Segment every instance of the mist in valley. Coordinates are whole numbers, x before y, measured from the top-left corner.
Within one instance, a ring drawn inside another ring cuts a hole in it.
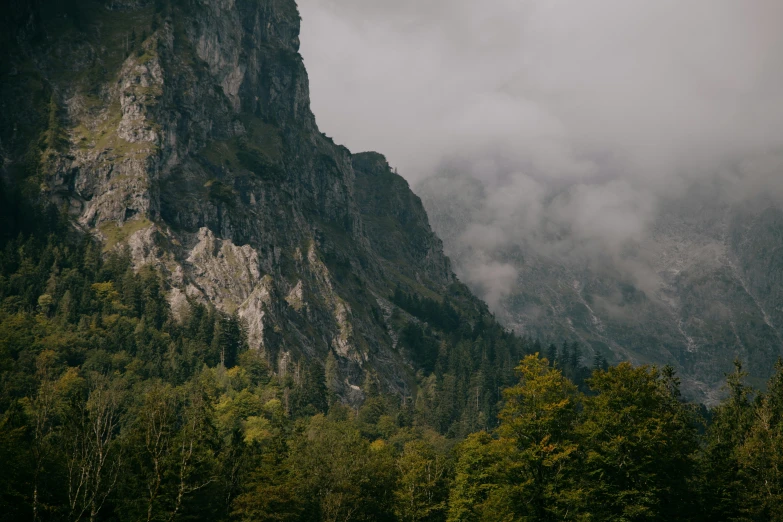
[[[714,277],[717,265],[737,273],[737,281],[757,303],[771,338],[780,340],[780,326],[773,321],[782,311],[763,304],[777,295],[755,296],[748,268],[735,254],[742,231],[762,219],[778,220],[783,187],[783,5],[773,0],[661,2],[610,0],[578,2],[544,0],[471,2],[459,1],[304,0],[299,3],[303,21],[302,53],[309,71],[313,105],[321,130],[353,150],[381,150],[423,199],[433,226],[442,238],[459,277],[488,302],[494,312],[521,333],[569,337],[606,347],[617,355],[647,361],[638,350],[622,353],[628,342],[617,341],[607,320],[628,324],[650,319],[680,330],[666,358],[678,359],[700,342],[687,316],[683,290],[697,277]],[[703,300],[737,299],[722,289],[698,295]],[[709,321],[723,321],[730,310],[703,310]],[[585,312],[585,328],[570,323],[573,315]],[[578,313],[561,297],[568,293],[581,309]],[[765,209],[778,214],[759,218]],[[781,284],[764,280],[762,286]]]

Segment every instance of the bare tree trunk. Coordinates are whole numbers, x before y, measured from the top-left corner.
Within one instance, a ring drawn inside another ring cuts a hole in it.
[[[49,443],[48,438],[53,428],[53,412],[55,408],[56,396],[55,382],[51,376],[51,366],[54,360],[54,352],[44,350],[36,360],[37,375],[41,382],[36,398],[30,401],[31,410],[34,421],[33,446],[34,466],[33,479],[33,521],[37,522],[40,518],[39,482],[44,461],[49,450]]]
[[[86,403],[76,406],[71,418],[71,456],[68,463],[69,473],[69,481],[68,488],[71,520],[78,521],[87,513],[91,522],[95,521],[106,499],[112,492],[118,477],[121,464],[121,456],[115,442],[124,390],[121,383],[102,375],[93,375],[91,389]]]
[[[171,439],[174,428],[174,419],[176,408],[176,399],[172,389],[166,385],[150,389],[145,396],[145,403],[141,417],[144,423],[143,427],[145,448],[152,462],[152,476],[148,481],[148,489],[147,522],[152,521],[155,503],[159,497],[162,485],[164,472],[164,460],[170,451]]]
[[[167,521],[172,522],[179,513],[181,509],[186,496],[205,487],[216,478],[210,473],[205,476],[199,477],[199,465],[205,463],[199,462],[198,451],[198,446],[203,443],[207,435],[206,403],[198,390],[192,390],[187,399],[187,404],[184,411],[185,422],[179,435],[179,466],[177,493],[173,509]]]

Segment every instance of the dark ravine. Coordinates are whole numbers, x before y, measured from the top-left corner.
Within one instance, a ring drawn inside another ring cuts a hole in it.
[[[319,131],[309,105],[307,74],[299,52],[299,16],[294,0],[210,0],[167,2],[136,0],[16,3],[4,34],[12,36],[2,66],[0,149],[4,179],[35,179],[42,195],[70,214],[77,226],[101,239],[106,251],[128,247],[135,266],[153,265],[166,276],[169,300],[176,316],[185,316],[192,301],[208,302],[245,320],[250,346],[263,351],[273,368],[284,373],[292,361],[303,357],[322,362],[332,353],[340,375],[330,379],[331,390],[350,402],[362,400],[360,387],[368,372],[378,376],[387,389],[410,396],[418,370],[396,342],[407,315],[390,302],[395,289],[438,300],[447,297],[467,321],[492,320],[485,305],[456,280],[420,201],[379,153],[352,154]]]

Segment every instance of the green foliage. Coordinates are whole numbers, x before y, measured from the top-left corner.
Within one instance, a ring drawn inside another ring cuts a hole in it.
[[[575,429],[581,399],[575,386],[558,371],[549,367],[547,360],[532,355],[525,358],[517,369],[520,375],[520,383],[505,391],[506,403],[500,414],[501,422],[497,430],[499,437],[507,439],[513,449],[510,453],[515,460],[513,481],[514,485],[508,496],[519,504],[516,510],[526,512],[529,516],[539,520],[564,520],[577,512],[582,494],[577,485],[579,467],[577,462],[578,438]]]
[[[703,479],[701,495],[704,499],[704,511],[707,516],[746,521],[765,520],[783,520],[782,502],[783,498],[783,404],[783,363],[780,359],[775,367],[775,374],[771,377],[765,394],[759,394],[743,383],[746,374],[740,361],[735,361],[735,371],[726,377],[730,396],[715,410],[713,421],[707,433],[705,449],[700,458]]]
[[[52,94],[50,100],[48,108],[48,122],[47,129],[44,134],[44,146],[48,153],[54,153],[60,150],[65,140],[65,137],[60,120],[60,109],[54,94]]]
[[[677,380],[670,369],[635,367],[625,363],[606,371],[596,370],[589,382],[592,393],[585,395],[545,359],[528,355],[518,368],[520,383],[506,390],[506,403],[500,414],[500,424],[494,432],[471,435],[460,447],[450,502],[449,520],[718,520],[722,518],[701,518],[695,490],[699,475],[695,461],[699,448],[695,418],[692,409],[680,401]]]
[[[407,321],[401,328],[399,340],[414,364],[428,377],[422,382],[416,401],[416,417],[420,424],[433,425],[440,433],[461,438],[473,431],[495,426],[499,405],[502,398],[501,389],[514,383],[514,369],[521,357],[531,352],[533,344],[530,340],[521,339],[505,330],[489,316],[470,317],[461,314],[447,298],[441,302],[431,298],[409,294],[397,287],[392,297],[394,303],[416,319]]]
[[[264,122],[257,117],[247,117],[241,120],[247,131],[247,135],[229,140],[212,142],[200,152],[201,157],[210,164],[216,167],[228,167],[240,172],[249,171],[263,179],[273,182],[278,182],[285,175],[281,165],[283,158],[283,144],[277,128]]]
[[[209,196],[210,198],[219,202],[230,206],[235,204],[236,192],[233,187],[221,181],[210,181],[207,186],[209,190]]]
[[[292,409],[299,415],[309,416],[319,413],[325,413],[327,410],[327,392],[325,380],[324,368],[317,364],[305,364],[300,373],[300,381],[291,394],[291,401]]]
[[[484,316],[466,317],[448,302],[397,292],[393,300],[410,316],[391,318],[403,328],[400,343],[419,369],[415,397],[401,397],[383,392],[374,369],[366,369],[363,404],[352,409],[339,402],[338,359],[292,361],[285,376],[274,374],[262,353],[248,349],[242,320],[195,301],[182,321],[172,319],[165,280],[153,269],[133,270],[127,251],[105,251],[91,239],[73,231],[57,211],[38,209],[1,185],[0,215],[8,226],[0,237],[0,508],[6,520],[166,520],[392,521],[783,520],[783,362],[762,394],[745,385],[742,365],[727,377],[729,396],[711,413],[712,423],[704,429],[696,409],[682,400],[674,370],[626,364],[610,367],[598,357],[589,378],[576,345],[550,346],[551,361],[525,352],[541,349],[541,343],[518,339]]]
[[[145,218],[137,218],[125,222],[121,225],[111,222],[105,222],[100,227],[101,233],[105,236],[106,240],[104,244],[104,250],[110,250],[118,244],[123,242],[128,239],[131,235],[152,225],[151,221]]]
[[[431,521],[442,520],[446,512],[451,468],[450,462],[447,456],[440,453],[432,443],[426,440],[413,440],[405,444],[397,460],[398,481],[394,491],[395,503],[395,513],[399,521]]]
[[[624,520],[638,520],[659,519],[669,520],[688,519],[692,506],[688,478],[693,476],[694,460],[698,445],[695,419],[690,409],[680,402],[677,382],[670,370],[662,372],[653,367],[634,367],[626,362],[605,371],[597,370],[589,381],[590,387],[596,394],[585,399],[583,422],[578,431],[587,444],[584,463],[586,474],[594,479],[587,491],[590,505],[600,506],[600,513],[609,519]]]
[[[412,315],[426,322],[439,329],[449,331],[458,329],[460,322],[460,318],[459,314],[453,306],[446,300],[442,303],[427,297],[421,298],[415,295],[410,295],[402,291],[399,287],[395,290],[392,300],[397,305]]]

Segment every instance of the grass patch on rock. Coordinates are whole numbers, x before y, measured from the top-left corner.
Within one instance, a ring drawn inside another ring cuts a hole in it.
[[[127,221],[120,225],[114,222],[106,222],[101,224],[99,228],[105,239],[103,251],[111,251],[116,245],[126,241],[130,236],[137,232],[154,225],[148,218],[140,218]]]

